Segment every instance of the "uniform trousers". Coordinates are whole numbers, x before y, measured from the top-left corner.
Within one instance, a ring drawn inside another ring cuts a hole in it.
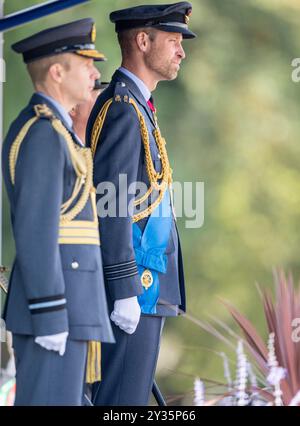
[[[101,344],[102,349],[101,354],[102,360],[101,364],[102,376],[101,382],[94,383],[92,393],[92,401],[95,406],[143,406],[148,405],[151,393],[159,351],[161,335],[165,319],[164,317],[142,315],[136,330],[132,335],[128,334],[113,324],[113,330],[116,342],[114,345],[106,344]]]
[[[16,393],[15,406],[75,406],[82,405],[85,379],[87,350],[87,342],[83,341],[67,340],[66,350],[64,355],[60,356],[58,352],[44,349],[34,341],[34,337],[25,335],[13,334],[13,345],[15,353],[16,367]]]

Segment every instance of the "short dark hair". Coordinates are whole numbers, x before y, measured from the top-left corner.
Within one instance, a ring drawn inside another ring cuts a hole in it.
[[[138,33],[143,32],[144,32],[149,35],[150,40],[153,42],[158,31],[154,28],[133,28],[135,29],[125,30],[118,33],[118,40],[121,50],[122,56],[128,56],[132,53],[134,44],[134,42]]]

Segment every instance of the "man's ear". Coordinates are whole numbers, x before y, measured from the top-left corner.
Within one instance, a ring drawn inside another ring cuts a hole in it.
[[[48,73],[52,80],[58,83],[61,83],[64,70],[64,69],[62,65],[58,63],[55,63],[50,66]]]
[[[140,31],[142,32],[138,32],[136,36],[136,42],[139,48],[142,52],[146,52],[150,49],[149,48],[151,41],[149,36],[146,32]]]

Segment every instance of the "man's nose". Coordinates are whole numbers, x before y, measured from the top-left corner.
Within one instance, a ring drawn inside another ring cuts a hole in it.
[[[94,66],[93,67],[92,73],[91,75],[94,80],[100,79],[101,75],[100,71]]]
[[[178,57],[179,55],[181,59],[185,59],[186,55],[185,56],[185,52],[181,44],[180,44],[178,48],[177,55],[178,53]]]

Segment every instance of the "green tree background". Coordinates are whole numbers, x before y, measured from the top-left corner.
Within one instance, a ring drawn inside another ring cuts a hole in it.
[[[190,314],[202,320],[214,315],[232,326],[232,321],[217,297],[227,298],[263,330],[263,317],[258,303],[255,282],[271,285],[273,267],[280,266],[292,271],[297,280],[300,272],[299,256],[300,238],[299,226],[300,210],[300,174],[298,162],[300,157],[299,85],[292,81],[292,59],[300,56],[300,3],[296,0],[194,0],[190,26],[199,35],[196,40],[183,42],[187,56],[177,81],[161,83],[154,94],[161,128],[166,139],[176,181],[205,182],[205,224],[200,229],[186,229],[184,218],[178,220],[184,255],[188,308]],[[100,65],[103,81],[109,80],[121,60],[113,25],[108,20],[109,12],[116,9],[146,3],[138,0],[93,0],[87,4],[34,22],[5,34],[5,58],[7,70],[7,80],[4,86],[4,109],[5,131],[32,94],[32,87],[21,58],[9,49],[12,43],[44,28],[89,16],[93,16],[97,24],[97,47],[109,58],[109,62]],[[221,359],[216,352],[225,350],[224,346],[188,319],[180,318],[168,321],[165,328],[157,374],[157,380],[163,392],[173,404],[192,402],[193,379],[197,376],[223,381],[223,368]],[[11,265],[14,253],[6,195],[4,201],[4,264]],[[22,0],[7,0],[4,7],[7,14],[41,2]],[[151,0],[152,5],[161,1]]]

